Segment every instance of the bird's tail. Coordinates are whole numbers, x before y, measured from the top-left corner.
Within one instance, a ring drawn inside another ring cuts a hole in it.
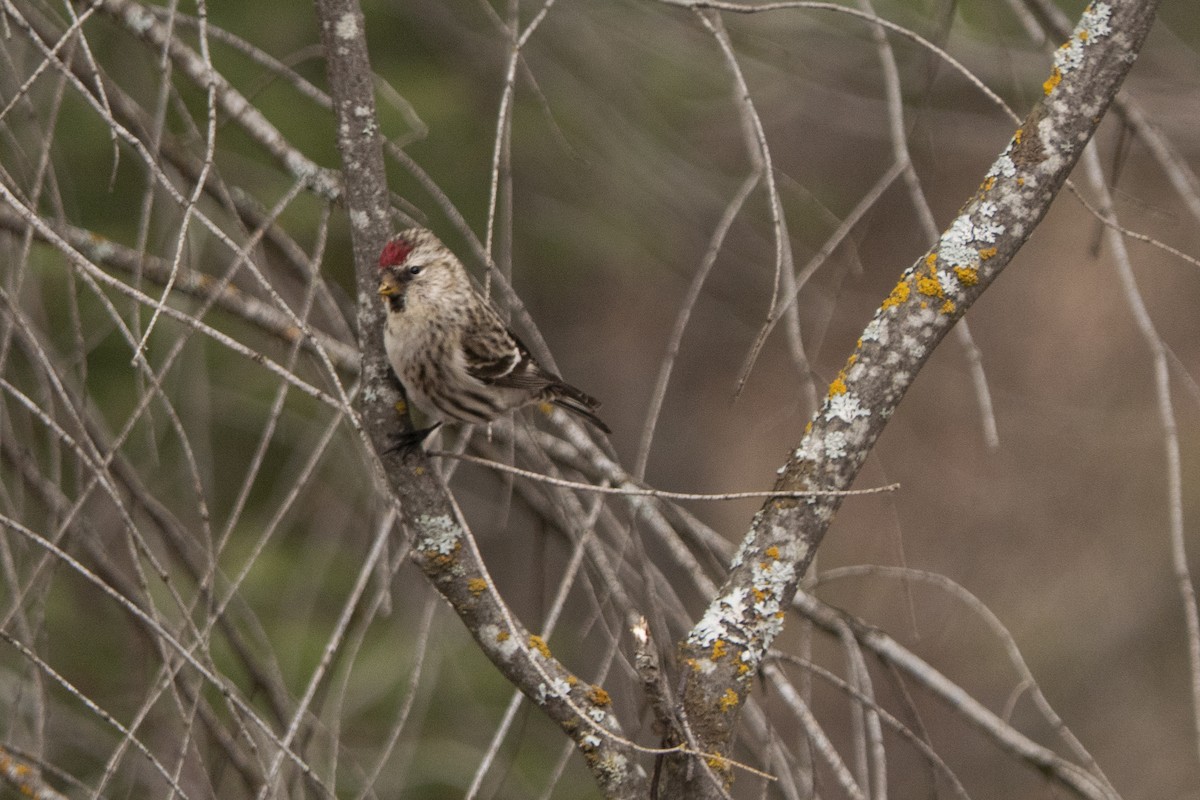
[[[606,434],[612,434],[611,430],[597,415],[595,411],[600,405],[599,401],[575,387],[560,381],[553,386],[551,390],[552,394],[550,399],[552,403],[582,417]]]

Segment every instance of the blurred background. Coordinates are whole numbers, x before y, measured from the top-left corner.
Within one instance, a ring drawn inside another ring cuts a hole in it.
[[[276,752],[248,715],[163,641],[169,630],[282,734],[328,648],[335,652],[296,740],[309,764],[336,797],[599,797],[588,772],[561,733],[526,704],[505,728],[509,687],[411,565],[372,576],[361,599],[352,592],[376,531],[391,523],[354,430],[309,385],[334,398],[356,382],[350,228],[341,208],[297,181],[244,124],[210,110],[206,89],[152,39],[160,30],[200,54],[300,153],[322,168],[340,168],[313,7],[269,1],[209,5],[203,38],[186,3],[177,12],[113,0],[75,7],[13,0],[0,42],[0,508],[0,743],[70,797],[169,797],[173,779],[191,797],[253,797]],[[794,271],[805,275],[790,319],[774,328],[739,393],[739,378],[772,305],[776,247],[766,181],[748,193],[692,306],[651,438],[644,433],[673,329],[722,218],[759,159],[718,41],[692,11],[646,0],[554,3],[520,50],[491,247],[566,379],[601,399],[619,463],[656,487],[693,493],[767,489],[882,298],[932,242],[896,165],[886,78],[872,24],[845,14],[802,8],[721,17],[762,126]],[[996,635],[963,595],[971,593],[1008,629],[1043,693],[1123,798],[1200,798],[1200,758],[1184,607],[1172,559],[1171,478],[1151,348],[1137,325],[1100,223],[1067,191],[1004,274],[966,317],[987,383],[988,413],[963,340],[949,336],[917,379],[859,478],[859,489],[899,482],[898,492],[848,499],[823,544],[808,589],[899,640],[1031,739],[1067,754]],[[363,4],[378,88],[380,130],[404,155],[388,162],[398,212],[435,230],[483,280],[497,134],[515,17],[523,31],[544,4],[514,0],[374,1]],[[1187,3],[1166,3],[1123,93],[1181,160],[1169,168],[1115,111],[1095,139],[1120,224],[1193,256],[1200,253],[1195,167],[1200,159],[1200,21]],[[939,230],[974,191],[1016,127],[1000,109],[926,45],[891,32],[906,149]],[[1037,1],[877,1],[874,12],[946,50],[1022,116],[1041,95],[1058,36]],[[559,592],[572,541],[508,476],[464,464],[450,478],[502,595],[535,631]],[[1179,452],[1185,564],[1200,570],[1200,410],[1197,264],[1127,239],[1138,287],[1166,354]],[[880,703],[925,737],[973,798],[1056,797],[1065,793],[911,682],[868,657]],[[549,643],[565,664],[593,681],[622,623],[599,573],[585,570]],[[887,784],[893,797],[952,795],[947,778],[891,732]],[[846,796],[827,768],[797,755],[792,789],[739,776],[737,797]],[[679,513],[737,545],[759,501],[683,502]],[[707,601],[652,542],[622,548],[607,538],[621,567],[635,572],[642,546],[693,622]],[[854,729],[844,693],[813,678],[811,706],[831,739],[852,763]],[[607,686],[627,733],[648,746],[658,742],[620,653]],[[842,645],[792,619],[778,646],[842,673]],[[783,746],[804,752],[804,731],[764,683],[755,694]],[[116,280],[157,300],[170,280],[170,317],[89,274],[53,237]],[[330,362],[296,349],[293,312],[338,345]],[[272,796],[327,796],[288,764]],[[284,368],[293,381],[182,320],[191,316]],[[76,14],[84,35],[61,46],[68,68],[44,64]],[[157,634],[83,572],[86,568],[155,620]],[[846,569],[866,564],[941,574],[959,590],[895,572]],[[637,516],[617,504],[606,525],[641,537]],[[209,149],[211,191],[185,210]],[[503,430],[475,451],[513,459]],[[330,644],[346,604],[355,609],[347,638]],[[687,626],[662,621],[666,657]],[[276,315],[263,323],[237,302],[261,303]],[[137,735],[135,746],[85,698]],[[215,309],[203,298],[232,275]],[[1084,4],[1057,3],[1072,25]],[[1079,194],[1097,203],[1078,169]]]

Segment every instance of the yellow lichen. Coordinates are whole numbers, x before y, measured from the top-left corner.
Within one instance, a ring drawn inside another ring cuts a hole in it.
[[[430,549],[425,551],[431,562],[438,566],[443,568],[448,567],[454,563],[457,554],[462,548],[461,542],[455,541],[451,553],[442,553],[436,549]]]
[[[715,662],[727,654],[727,645],[725,641],[718,638],[713,642],[711,654],[711,659]]]
[[[954,302],[949,299],[945,300],[940,309],[941,313],[949,315],[955,312],[956,306]]]
[[[540,411],[544,414],[548,416],[552,413],[553,407],[552,403],[548,402],[541,402],[538,407]]]
[[[1055,66],[1049,78],[1044,82],[1043,86],[1044,94],[1049,95],[1059,84],[1062,79],[1062,72]]]
[[[931,271],[936,269],[937,261],[938,257],[936,252],[930,252],[925,258],[925,264]]]
[[[910,286],[906,280],[901,280],[893,289],[889,296],[883,301],[882,306],[883,309],[891,308],[907,301],[910,293]]]
[[[765,553],[769,558],[774,559],[779,559],[779,550],[777,546],[772,545],[766,549]]]
[[[485,591],[487,587],[487,582],[484,578],[479,577],[468,580],[467,587],[471,594],[477,597]]]
[[[979,256],[981,260],[985,261],[993,257],[997,254],[997,248],[993,247],[990,247],[979,250]]]
[[[847,390],[846,384],[843,378],[839,375],[830,385],[828,393],[829,397],[846,394]]]
[[[402,398],[394,404],[394,408],[398,414],[402,416],[406,413],[407,409],[407,404]]]
[[[727,688],[718,703],[720,710],[726,712],[736,708],[739,704],[739,700],[736,692],[732,688]]]
[[[742,662],[737,665],[737,671],[739,675],[743,675],[750,672],[751,668],[746,663]]]
[[[959,282],[964,286],[973,286],[979,283],[978,268],[970,267],[956,266],[953,270]]]
[[[611,698],[607,691],[600,687],[593,685],[588,692],[587,697],[593,703],[598,706],[606,706],[611,704]]]
[[[496,642],[502,642],[507,641],[510,637],[510,632],[502,630],[496,636]]]
[[[1018,145],[1021,143],[1023,135],[1023,129],[1018,128],[1014,134],[1013,139],[1014,144]]]
[[[551,654],[550,650],[544,639],[542,637],[535,635],[530,635],[528,644],[545,658],[550,658]]]
[[[984,180],[983,187],[984,191],[990,191],[994,186],[997,179],[993,176],[989,176]]]
[[[940,298],[944,296],[943,289],[939,280],[934,276],[926,276],[918,279],[917,284],[918,291],[922,294],[927,296]]]

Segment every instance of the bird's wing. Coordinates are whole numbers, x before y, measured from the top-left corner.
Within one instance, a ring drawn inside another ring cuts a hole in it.
[[[463,337],[463,348],[467,373],[485,383],[501,387],[526,389],[537,391],[555,382],[536,362],[528,350],[498,319],[481,320],[474,333]]]

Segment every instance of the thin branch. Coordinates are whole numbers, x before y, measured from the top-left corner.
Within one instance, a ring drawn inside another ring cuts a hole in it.
[[[441,458],[450,458],[480,465],[498,471],[519,476],[547,484],[590,493],[618,495],[633,497],[652,497],[675,500],[723,501],[753,498],[812,497],[822,496],[828,493],[819,490],[803,491],[757,491],[722,493],[686,493],[626,485],[618,486],[607,486],[566,480],[511,466],[497,461],[464,454],[444,451],[429,451],[428,455]],[[900,489],[900,484],[896,483],[876,488],[855,490],[839,490],[832,493],[844,496],[879,494],[892,492]]]

